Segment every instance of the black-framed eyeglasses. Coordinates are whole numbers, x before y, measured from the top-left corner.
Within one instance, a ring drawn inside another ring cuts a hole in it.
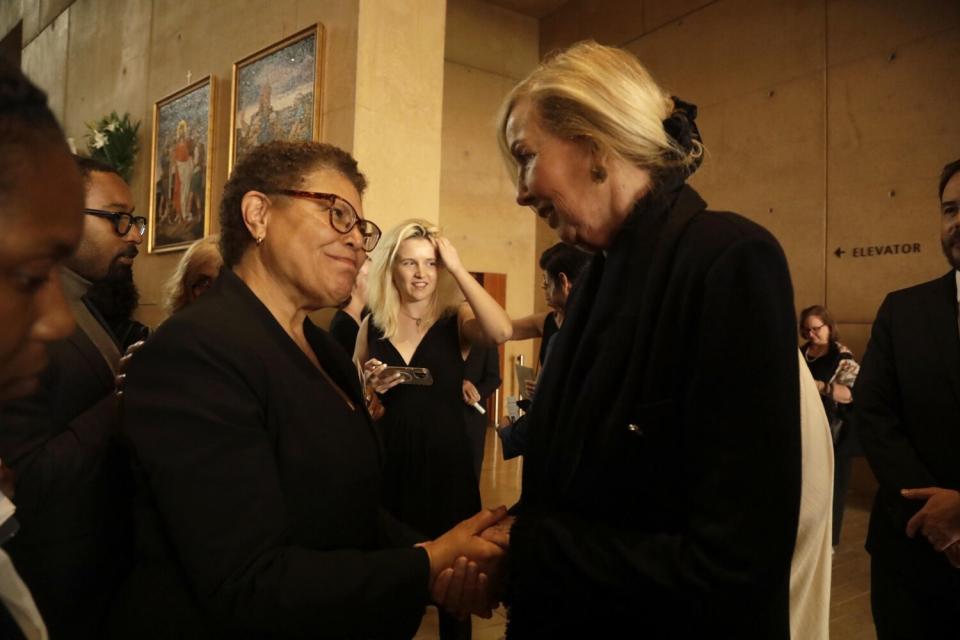
[[[817,333],[827,325],[822,324],[821,325],[803,328],[801,333],[804,335],[814,334]]]
[[[147,224],[146,218],[142,216],[133,216],[132,214],[120,212],[114,212],[103,210],[87,208],[83,210],[85,214],[103,218],[111,221],[117,234],[122,237],[126,235],[135,226],[141,236],[145,235]]]
[[[359,228],[363,241],[362,248],[369,253],[375,248],[382,234],[380,228],[373,222],[360,217],[352,205],[346,200],[335,194],[284,189],[271,192],[281,195],[312,200],[322,205],[329,212],[331,226],[341,234],[349,233],[355,226]]]

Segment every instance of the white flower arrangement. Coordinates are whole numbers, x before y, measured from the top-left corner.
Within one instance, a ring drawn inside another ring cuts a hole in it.
[[[127,112],[121,118],[115,111],[95,123],[88,123],[87,144],[89,155],[105,162],[116,168],[119,174],[128,182],[130,181],[134,164],[139,148],[139,141],[137,137],[140,122],[132,123]]]

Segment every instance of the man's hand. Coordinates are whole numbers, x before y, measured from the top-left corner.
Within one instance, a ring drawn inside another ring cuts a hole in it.
[[[935,487],[915,489],[905,489],[900,492],[906,499],[927,501],[924,505],[907,523],[906,532],[907,536],[913,538],[919,530],[939,553],[960,541],[960,491]]]
[[[125,354],[120,359],[117,366],[115,381],[115,394],[118,398],[122,398],[126,374],[126,371],[133,356],[136,352],[142,348],[145,343],[144,339],[131,344],[126,350]]]

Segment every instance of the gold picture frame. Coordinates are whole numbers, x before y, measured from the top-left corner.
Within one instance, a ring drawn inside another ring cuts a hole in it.
[[[148,253],[159,253],[184,249],[210,233],[210,223],[212,160],[210,151],[213,147],[216,109],[216,84],[214,76],[209,75],[154,103],[150,179],[151,191],[148,224]]]
[[[232,64],[232,79],[228,173],[232,171],[236,160],[252,147],[274,140],[319,140],[321,127],[322,78],[324,43],[323,24],[317,23]]]

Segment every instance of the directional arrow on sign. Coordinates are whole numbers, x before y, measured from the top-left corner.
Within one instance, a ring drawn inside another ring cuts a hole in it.
[[[835,251],[834,253],[836,257],[840,258],[847,252],[842,249],[843,248],[838,247]]]

